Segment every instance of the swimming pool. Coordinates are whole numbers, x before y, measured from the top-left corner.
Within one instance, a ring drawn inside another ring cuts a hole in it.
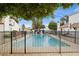
[[[48,46],[53,47],[58,47],[60,44],[60,40],[57,39],[46,34],[31,34],[31,36],[30,34],[28,38],[26,35],[26,47],[50,47]],[[16,43],[13,44],[17,47],[21,47],[24,46],[24,38],[20,38],[22,39],[19,41],[18,40],[16,45]],[[64,47],[68,47],[69,45],[61,41],[61,46]]]

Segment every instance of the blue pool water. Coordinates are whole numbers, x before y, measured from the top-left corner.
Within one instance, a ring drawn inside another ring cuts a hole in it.
[[[53,47],[58,47],[60,43],[60,40],[59,40],[48,35],[43,34],[45,35],[41,34],[43,35],[39,34],[34,34],[30,35],[28,38],[27,36],[26,43],[26,47],[46,47],[50,46]],[[15,43],[13,44],[18,47],[23,47],[24,43],[24,39],[19,41],[18,41]],[[61,41],[61,46],[64,47],[68,47],[69,45]],[[17,43],[17,44],[16,45],[16,43]]]

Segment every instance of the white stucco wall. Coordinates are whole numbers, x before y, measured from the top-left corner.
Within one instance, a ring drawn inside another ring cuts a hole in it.
[[[0,44],[3,43],[4,35],[4,31],[3,33],[4,29],[4,24],[0,23]]]
[[[20,28],[18,24],[15,22],[17,21],[15,21],[12,19],[11,19],[14,24],[12,27],[12,32],[14,30],[19,31],[19,27]]]
[[[47,25],[44,29],[44,30],[48,30],[46,31],[50,30]]]
[[[57,23],[57,31],[58,31],[62,30],[60,28],[60,23]]]
[[[8,17],[3,17],[2,22],[4,23],[5,31],[13,31],[14,30],[19,31],[20,26],[19,28],[19,26],[14,19],[11,19],[10,20],[10,16],[6,16]],[[12,26],[10,26],[10,24],[14,25]],[[11,20],[11,22],[9,21]]]
[[[75,13],[77,14],[70,15],[69,18],[69,24],[78,23],[79,23],[79,13]]]
[[[65,25],[68,25],[68,29],[67,27],[62,29],[65,31],[69,31],[67,30],[71,31],[75,31],[74,30],[73,28],[70,28],[70,23],[71,25],[75,23],[79,23],[79,12],[68,16],[70,18],[68,20],[70,21]]]
[[[0,32],[4,31],[4,24],[0,24]]]
[[[8,22],[9,18],[10,17],[4,17],[3,16],[2,21],[4,24],[5,29],[4,27],[5,32],[6,31],[9,31],[10,29],[9,24],[9,20]]]

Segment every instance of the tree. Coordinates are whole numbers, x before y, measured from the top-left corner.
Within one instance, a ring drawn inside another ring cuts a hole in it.
[[[6,4],[1,3],[0,6],[0,17],[8,15],[10,15],[14,16],[18,18],[23,18],[27,20],[32,20],[34,27],[35,26],[36,26],[39,21],[37,20],[41,20],[42,22],[42,18],[43,18],[50,15],[50,16],[53,15],[54,11],[59,7],[63,7],[65,9],[70,7],[71,5],[72,7],[72,3],[30,3],[32,4],[28,3],[4,3]],[[35,24],[36,22],[36,25],[34,25]]]
[[[32,28],[35,29],[41,29],[42,27],[42,20],[39,19],[38,21],[37,19],[32,21],[33,23],[32,24]]]
[[[5,15],[10,14],[18,17],[22,17],[26,19],[39,18],[37,19],[45,17],[49,15],[53,15],[53,13],[57,8],[62,6],[63,8],[67,8],[73,5],[71,4],[73,3],[30,3],[32,4],[28,3],[4,3],[6,4],[1,3],[0,6],[0,13],[2,16]]]
[[[54,30],[53,33],[54,34],[56,35],[57,33],[57,23],[53,22],[50,22],[48,26],[49,29]]]
[[[68,23],[68,16],[64,16],[64,17],[60,19],[61,23],[60,22],[60,26],[64,25],[64,22]]]
[[[49,29],[53,30],[57,30],[57,23],[54,22],[50,22],[48,26]]]

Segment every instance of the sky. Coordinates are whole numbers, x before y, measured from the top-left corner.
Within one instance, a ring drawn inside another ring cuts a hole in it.
[[[42,22],[43,20],[43,25],[48,26],[48,24],[52,21],[56,22],[60,22],[60,19],[66,15],[68,15],[72,14],[76,12],[79,12],[79,6],[77,4],[73,4],[73,6],[69,8],[65,9],[64,9],[61,7],[59,7],[56,11],[55,9],[54,16],[56,17],[52,18],[49,16],[45,18],[43,18],[43,19]],[[20,25],[24,25],[23,24],[27,27],[33,28],[32,27],[32,21],[29,21],[22,19],[21,20],[19,23]]]

